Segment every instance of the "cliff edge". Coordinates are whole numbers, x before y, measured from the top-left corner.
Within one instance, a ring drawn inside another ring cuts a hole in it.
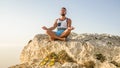
[[[58,41],[60,40],[55,41],[51,41],[51,43],[48,39],[48,36],[44,34],[39,34],[34,37],[32,41],[31,39],[26,46],[23,49],[21,53],[20,58],[21,63],[13,66],[8,67],[11,68],[120,68],[120,38],[119,36],[115,36],[107,34],[80,34],[72,33],[68,36],[68,40],[67,42],[63,41]]]

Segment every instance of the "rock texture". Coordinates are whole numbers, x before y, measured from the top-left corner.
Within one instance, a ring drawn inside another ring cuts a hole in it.
[[[21,64],[15,65],[8,68],[120,68],[120,38],[119,36],[115,36],[107,34],[81,34],[71,33],[68,38],[68,40],[67,42],[61,41],[54,41],[50,42],[49,43],[48,36],[44,34],[39,34],[34,37],[32,41],[31,39],[26,46],[23,49],[20,56]]]

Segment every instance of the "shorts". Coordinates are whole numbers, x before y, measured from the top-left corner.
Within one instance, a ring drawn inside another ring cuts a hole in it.
[[[58,36],[59,36],[66,30],[57,30],[58,31],[54,33]]]

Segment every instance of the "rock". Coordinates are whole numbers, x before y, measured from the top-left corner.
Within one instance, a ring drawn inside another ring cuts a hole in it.
[[[63,64],[61,68],[80,68],[80,65],[75,63],[67,62]]]
[[[11,68],[115,68],[120,67],[120,38],[119,36],[115,36],[107,34],[81,34],[71,33],[68,37],[68,41],[51,41],[51,43],[48,39],[48,36],[44,34],[39,34],[34,37],[32,41],[31,39],[26,46],[23,49],[21,53],[20,58],[21,64],[16,65],[8,67]]]

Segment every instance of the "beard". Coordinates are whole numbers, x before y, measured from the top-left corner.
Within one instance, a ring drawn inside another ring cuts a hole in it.
[[[61,14],[61,16],[65,16],[65,14]]]

